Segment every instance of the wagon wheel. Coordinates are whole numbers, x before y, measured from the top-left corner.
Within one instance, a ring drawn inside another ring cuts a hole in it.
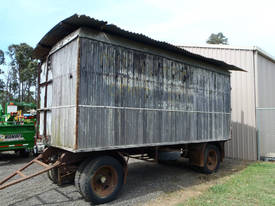
[[[85,168],[81,174],[79,182],[80,184],[80,190],[85,199],[95,204],[100,204],[108,202],[114,200],[117,196],[122,188],[123,184],[124,175],[123,168],[119,161],[112,157],[108,156],[102,156],[104,157],[99,157],[90,161]]]
[[[55,184],[59,183],[58,182],[58,169],[57,168],[53,168],[47,172],[47,175],[50,180]],[[49,163],[49,165],[52,165],[52,163]]]
[[[220,163],[220,152],[218,148],[214,145],[207,145],[205,150],[204,157],[204,163],[203,172],[209,174],[210,174],[217,171],[219,167]]]
[[[80,187],[80,182],[81,174],[82,174],[84,170],[87,165],[91,160],[89,157],[88,159],[87,159],[83,161],[82,162],[78,167],[76,171],[75,176],[74,183],[75,181],[75,186],[80,193],[80,194],[84,195],[83,194]]]
[[[113,193],[118,183],[118,175],[115,169],[111,166],[102,166],[101,168],[97,169],[93,177],[92,178],[90,183],[93,190],[96,194],[98,196],[101,198],[104,198],[108,196]]]

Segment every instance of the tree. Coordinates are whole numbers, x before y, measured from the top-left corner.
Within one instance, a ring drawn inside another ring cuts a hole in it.
[[[5,58],[4,53],[1,49],[0,52],[0,65],[6,64],[5,63]],[[3,80],[1,78],[0,80],[0,91],[4,91],[3,90],[5,86],[5,84]],[[0,67],[0,75],[4,73],[2,69]]]
[[[7,84],[8,91],[12,93],[15,100],[33,102],[34,100],[33,95],[33,91],[31,91],[31,88],[35,87],[36,83],[36,72],[38,61],[32,58],[33,48],[24,42],[20,44],[13,44],[8,47],[8,54],[11,60],[10,65],[10,69],[7,80]]]
[[[0,48],[0,65],[4,64],[5,60],[4,53]]]
[[[220,32],[216,34],[212,33],[208,39],[206,43],[211,44],[222,44],[227,45],[228,43],[228,38],[225,37],[222,32]]]
[[[3,104],[4,104],[4,103],[7,99],[6,93],[7,94],[6,90],[6,86],[5,82],[1,77],[0,80],[0,103]],[[0,65],[4,65],[5,63],[5,56],[3,51],[1,49],[0,52]],[[4,73],[1,67],[0,69],[0,75],[4,74]]]

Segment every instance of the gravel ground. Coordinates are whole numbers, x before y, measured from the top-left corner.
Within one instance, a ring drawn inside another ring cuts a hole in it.
[[[188,188],[202,185],[212,180],[216,180],[225,177],[242,169],[247,165],[247,162],[226,159],[221,165],[218,173],[210,175],[201,174],[190,169],[187,161],[180,161],[166,165],[158,164],[135,160],[130,160],[127,182],[117,200],[104,205],[122,206],[125,205],[145,205],[162,196],[175,192],[188,190]],[[39,176],[0,191],[0,206],[17,205],[23,206],[40,205],[90,205],[90,203],[84,201],[82,197],[76,190],[74,185],[67,185],[60,187],[52,183],[45,173]],[[0,153],[0,179],[2,179],[17,169],[21,167],[33,158],[22,158],[10,153]],[[33,170],[37,169],[37,166],[30,169]]]

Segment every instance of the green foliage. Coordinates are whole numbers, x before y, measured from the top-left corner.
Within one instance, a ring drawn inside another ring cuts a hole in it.
[[[20,44],[13,44],[8,47],[8,51],[6,53],[9,58],[5,58],[5,52],[2,50],[0,50],[0,65],[6,65],[5,74],[0,66],[0,104],[4,104],[5,102],[13,100],[21,102],[23,101],[35,103],[36,102],[35,98],[36,90],[36,82],[38,61],[32,58],[33,48],[24,42]]]
[[[5,60],[4,53],[1,49],[0,51],[0,65],[4,64]]]
[[[20,44],[13,44],[8,47],[8,54],[11,60],[9,66],[10,64],[10,69],[8,73],[7,84],[8,93],[12,94],[14,100],[21,101],[33,102],[35,101],[33,89],[36,85],[37,67],[38,61],[32,58],[33,48],[24,42]]]
[[[206,43],[211,44],[223,44],[227,45],[228,43],[228,38],[225,37],[222,32],[220,32],[216,34],[212,33],[208,39]]]
[[[5,83],[3,79],[0,79],[0,103],[1,103],[5,96]],[[3,51],[1,49],[0,52],[0,65],[6,64],[5,63],[5,56]],[[1,67],[0,70],[0,75],[4,73]]]

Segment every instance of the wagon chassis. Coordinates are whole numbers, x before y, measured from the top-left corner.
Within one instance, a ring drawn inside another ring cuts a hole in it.
[[[130,158],[141,160],[149,162],[159,162],[159,152],[164,151],[166,152],[178,150],[179,152],[179,148],[170,147],[165,147],[161,148],[157,147],[149,148],[145,148],[137,150],[124,150],[112,151],[104,154],[100,153],[74,153],[53,147],[49,147],[44,150],[44,152],[21,168],[16,171],[4,179],[0,183],[0,190],[4,189],[8,187],[50,171],[56,168],[56,180],[54,180],[49,177],[54,183],[61,185],[69,179],[74,177],[77,170],[81,164],[86,159],[95,159],[102,156],[110,156],[119,161],[123,168],[124,175],[123,180],[125,185],[128,173],[128,162]],[[216,143],[208,144],[204,143],[200,144],[194,144],[182,149],[182,144],[180,149],[182,153],[181,157],[188,157],[191,165],[199,167],[203,167],[205,163],[205,156],[209,156],[204,153],[208,145],[209,146],[213,145],[219,148],[220,157],[219,161],[223,161],[224,157],[224,143]],[[36,164],[44,168],[31,174],[27,175],[22,172],[34,164]],[[10,180],[15,177],[20,175],[20,178],[15,180]]]

